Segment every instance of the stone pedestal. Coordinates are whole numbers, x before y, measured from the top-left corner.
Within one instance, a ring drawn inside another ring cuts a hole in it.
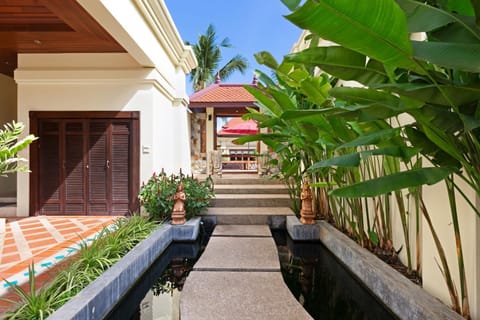
[[[174,225],[181,225],[185,224],[186,221],[185,216],[185,211],[173,211],[171,217],[172,217],[171,224]]]

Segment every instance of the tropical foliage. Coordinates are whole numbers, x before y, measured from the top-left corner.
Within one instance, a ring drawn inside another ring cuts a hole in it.
[[[214,26],[210,24],[205,33],[199,36],[197,43],[192,44],[187,42],[188,45],[192,45],[193,50],[197,59],[198,65],[195,69],[192,70],[190,77],[194,91],[198,91],[205,88],[214,82],[216,75],[225,80],[236,71],[239,71],[243,74],[248,65],[246,58],[238,54],[231,58],[226,64],[219,68],[220,63],[222,60],[222,48],[232,48],[229,38],[224,38],[219,44],[217,41],[217,35]]]
[[[323,214],[364,246],[376,250],[392,250],[392,208],[396,206],[402,226],[409,268],[414,269],[412,263],[414,252],[410,247],[411,225],[415,226],[414,235],[419,238],[419,219],[423,216],[432,233],[440,258],[440,266],[450,293],[452,307],[466,318],[470,318],[463,252],[455,196],[462,195],[480,217],[479,212],[456,182],[461,179],[480,195],[480,114],[477,110],[480,97],[480,46],[479,7],[476,1],[432,1],[428,3],[412,0],[369,0],[353,2],[346,0],[282,0],[293,12],[286,18],[300,27],[310,31],[311,47],[301,52],[288,55],[280,65],[267,52],[257,54],[256,59],[273,70],[275,81],[259,71],[260,88],[247,88],[257,98],[261,113],[251,109],[247,117],[257,120],[260,126],[271,128],[270,133],[242,138],[238,142],[262,140],[279,154],[282,173],[286,179],[299,181],[304,174],[308,174],[318,188],[316,194],[318,199],[324,199],[328,190],[327,206],[317,201],[317,206],[324,209]],[[460,297],[452,280],[452,270],[422,197],[420,186],[444,181],[448,191],[458,256],[458,271],[460,278]],[[319,38],[335,42],[339,46],[317,47]],[[357,82],[360,86],[350,87],[338,80]],[[420,255],[418,246],[415,251],[418,271]]]
[[[213,181],[210,176],[202,182],[192,176],[186,176],[180,172],[178,175],[168,175],[163,171],[159,174],[154,173],[147,183],[142,185],[139,194],[140,203],[150,215],[151,219],[162,221],[169,219],[173,210],[174,202],[173,198],[177,190],[179,183],[183,183],[184,190],[186,197],[185,204],[185,208],[187,219],[199,214],[205,208],[209,205],[210,201],[214,196],[213,185]]]
[[[28,165],[22,164],[27,160],[18,156],[18,153],[25,148],[36,139],[33,135],[29,135],[22,139],[18,139],[24,129],[24,125],[21,123],[12,122],[4,125],[4,129],[0,129],[0,176],[5,176],[11,173],[21,171],[28,171]]]
[[[16,305],[13,310],[5,315],[5,319],[45,319],[74,296],[132,249],[158,227],[157,223],[149,221],[143,217],[137,216],[123,218],[116,221],[112,228],[105,228],[98,234],[93,242],[89,244],[86,239],[81,243],[79,248],[72,248],[79,251],[67,263],[64,269],[60,270],[52,281],[40,288],[35,287],[35,271],[33,265],[29,267],[29,289],[25,290],[18,286],[11,284],[19,301],[3,299]]]

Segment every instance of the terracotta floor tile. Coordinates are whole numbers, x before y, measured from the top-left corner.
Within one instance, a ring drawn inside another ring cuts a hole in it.
[[[1,263],[4,264],[12,262],[19,261],[21,260],[20,255],[16,253],[8,255],[2,255],[1,259]]]
[[[28,268],[33,260],[39,269],[40,262],[53,262],[53,268],[36,277],[37,283],[40,284],[52,278],[58,271],[59,266],[63,266],[70,260],[75,257],[73,252],[68,254],[68,250],[77,249],[77,244],[84,239],[91,238],[98,232],[110,224],[118,218],[116,217],[103,216],[99,217],[89,217],[61,216],[49,217],[44,216],[40,217],[31,217],[23,219],[8,219],[5,228],[5,234],[3,246],[0,250],[0,279],[5,278],[10,278],[15,279],[21,275],[21,279],[25,279],[24,273]],[[32,256],[28,258],[24,257],[22,261],[19,252],[19,247],[25,246],[25,243],[21,243],[17,246],[16,240],[13,236],[9,221],[16,221],[22,230],[24,240],[26,240],[31,252]],[[61,234],[66,239],[60,243],[56,241],[54,236],[45,227],[41,219],[47,219],[49,225],[56,229],[56,232]],[[65,255],[67,258],[59,260],[55,260],[55,255]],[[0,315],[6,304],[0,301]],[[28,289],[28,284],[20,286]],[[70,220],[75,218],[75,223]],[[3,281],[0,287],[3,288]],[[71,253],[73,257],[68,257]]]
[[[26,234],[24,232],[24,236],[27,241],[34,241],[40,239],[45,239],[50,238],[52,237],[51,233],[50,233],[42,232],[44,233]]]
[[[47,229],[43,227],[39,228],[35,228],[25,229],[22,227],[22,233],[27,235],[33,234],[49,232],[48,231]]]
[[[13,253],[19,252],[18,251],[18,249],[16,245],[11,245],[13,246],[5,246],[2,251],[1,254],[1,256],[6,255]]]
[[[36,247],[31,250],[32,254],[34,254],[47,250],[53,247],[49,244],[48,243],[47,245]]]
[[[61,220],[56,220],[58,221],[53,220],[49,220],[49,223],[55,226],[70,225],[75,224],[68,218],[64,218]]]
[[[53,239],[49,238],[51,239],[47,239],[39,240],[29,241],[29,247],[32,249],[40,247],[43,247],[47,245],[54,245],[58,243]]]
[[[41,222],[37,221],[29,223],[24,222],[24,223],[19,222],[18,225],[21,226],[22,230],[26,230],[40,228],[44,228],[44,226]]]
[[[16,244],[15,243],[15,239],[13,237],[9,237],[4,239],[4,244],[5,246],[10,245]]]

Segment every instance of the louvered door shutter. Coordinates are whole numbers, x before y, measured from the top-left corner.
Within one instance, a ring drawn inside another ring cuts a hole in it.
[[[116,215],[124,215],[128,213],[129,207],[129,167],[130,163],[129,159],[130,151],[130,122],[126,121],[114,121],[111,125],[111,164],[110,168],[111,180],[111,214]]]
[[[86,214],[86,204],[85,175],[86,166],[84,162],[84,145],[86,138],[84,134],[84,128],[85,122],[81,120],[73,121],[74,120],[65,122],[65,136],[64,185],[65,195],[64,214],[69,215],[82,215]]]
[[[95,215],[103,215],[108,214],[108,208],[107,171],[107,160],[108,132],[108,121],[102,120],[95,120],[89,122],[89,135],[88,139],[89,143],[88,152],[88,186],[89,190],[88,194],[89,198],[88,209],[88,214]]]
[[[55,215],[61,214],[61,173],[60,134],[60,123],[55,121],[42,121],[39,126],[39,178],[41,182],[41,186],[39,189],[39,197],[38,202],[39,214],[44,215],[50,214]]]

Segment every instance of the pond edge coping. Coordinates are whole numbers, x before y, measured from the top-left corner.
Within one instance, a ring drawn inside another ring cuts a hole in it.
[[[76,319],[80,320],[93,319],[103,319],[113,308],[151,265],[165,250],[173,241],[194,241],[198,236],[201,218],[198,217],[188,220],[185,225],[177,225],[163,224],[142,241],[117,262],[113,265],[70,300],[48,317],[49,320],[55,320]]]
[[[320,240],[327,249],[349,270],[354,274],[357,279],[400,319],[410,320],[417,319],[432,319],[445,320],[456,319],[463,320],[461,316],[437,298],[433,296],[421,287],[412,282],[372,253],[365,249],[327,222],[322,220],[313,225],[298,226],[299,222],[294,221],[298,217],[287,217],[287,229],[294,228],[298,230],[288,230],[289,234],[297,235],[297,240],[292,237],[294,241]],[[298,236],[300,232],[299,227],[304,231],[302,236]],[[308,238],[308,234],[313,237]]]

